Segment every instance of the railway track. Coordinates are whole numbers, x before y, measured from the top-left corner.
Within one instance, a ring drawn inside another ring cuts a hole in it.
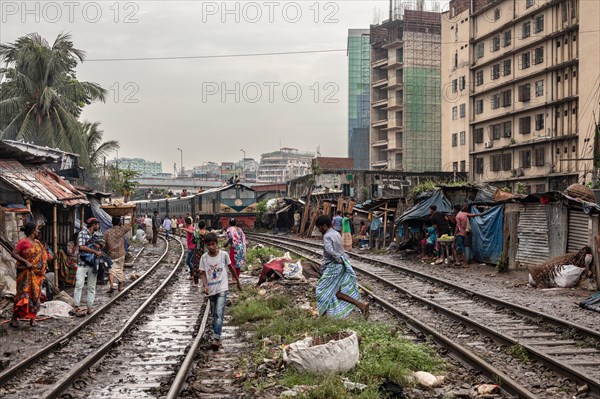
[[[167,243],[165,251],[148,271],[119,295],[97,311],[77,327],[33,355],[0,374],[1,393],[3,398],[108,397],[112,398],[157,397],[159,392],[164,392],[163,396],[174,398],[183,385],[206,324],[208,308],[201,315],[204,300],[199,288],[193,288],[187,278],[187,274],[180,269],[185,252],[179,239]],[[88,375],[81,376],[89,369]]]
[[[352,266],[361,277],[361,281],[377,287],[377,295],[367,290],[383,308],[404,318],[408,324],[433,337],[456,354],[482,370],[493,380],[502,380],[502,385],[509,393],[522,397],[570,398],[582,391],[593,397],[600,397],[600,334],[590,329],[535,311],[472,291],[441,279],[386,262],[373,260],[365,256],[349,253],[355,261]],[[248,234],[250,239],[276,246],[310,257],[319,262],[322,254],[322,246],[314,242],[308,242],[287,237],[283,240],[268,235]],[[526,364],[524,357],[539,361],[542,365],[535,369]],[[520,359],[505,365],[508,351]]]

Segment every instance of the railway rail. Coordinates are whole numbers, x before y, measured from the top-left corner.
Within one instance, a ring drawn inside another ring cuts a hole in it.
[[[567,378],[562,389],[567,391],[563,397],[571,397],[577,393],[577,386],[593,397],[600,397],[600,333],[591,329],[473,291],[447,281],[391,263],[377,260],[361,255],[349,253],[352,258],[358,260],[352,264],[357,273],[364,276],[363,280],[382,288],[377,295],[363,287],[383,308],[407,320],[408,324],[429,335],[474,366],[483,370],[492,380],[502,380],[502,385],[509,393],[524,398],[540,398],[540,384],[535,382],[534,373],[518,365],[516,370],[500,366],[494,368],[493,359],[499,345],[504,348],[514,348],[545,365],[542,371],[546,378],[554,378],[553,371]],[[321,257],[322,244],[289,238],[282,239],[262,234],[247,234],[251,240],[277,246],[303,255],[307,254],[318,262]]]
[[[199,288],[192,286],[180,267],[185,254],[181,241],[173,239],[167,242],[165,251],[146,273],[140,277],[131,285],[75,328],[31,356],[0,374],[0,385],[4,398],[20,398],[24,397],[47,398],[105,397],[116,398],[157,397],[159,391],[163,397],[175,398],[183,385],[205,327],[209,309],[204,304],[204,299]]]

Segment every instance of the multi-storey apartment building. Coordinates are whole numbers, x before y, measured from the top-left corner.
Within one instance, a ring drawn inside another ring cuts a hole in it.
[[[365,170],[370,169],[369,160],[370,100],[370,42],[368,29],[349,29],[348,34],[348,90],[348,156],[353,159],[354,169]]]
[[[451,10],[442,16],[441,24],[442,34],[441,57],[442,61],[441,78],[442,101],[441,112],[441,125],[442,171],[467,172],[470,166],[469,157],[470,150],[468,136],[470,132],[470,120],[471,112],[469,91],[470,71],[470,49],[469,45],[470,33],[469,24],[470,0],[451,2]]]
[[[299,153],[297,149],[289,148],[282,148],[278,151],[262,154],[258,168],[257,179],[262,182],[277,183],[282,183],[306,175],[310,172],[311,164],[314,154],[308,153]]]
[[[441,126],[440,101],[441,97],[440,76],[440,13],[415,10],[404,10],[403,15],[397,15],[392,19],[371,27],[371,102],[370,163],[371,169],[392,169],[412,172],[435,171],[440,170],[441,150]]]
[[[520,182],[528,192],[539,192],[562,189],[572,183],[591,177],[593,148],[594,114],[598,119],[598,104],[600,85],[600,2],[581,0],[481,0],[470,2],[453,0],[443,30],[445,50],[453,45],[452,21],[468,19],[469,39],[468,43],[470,61],[469,88],[469,133],[466,138],[470,154],[470,175],[474,181],[489,182],[515,190]],[[454,63],[452,53],[450,58],[443,58],[443,76],[451,74]],[[444,114],[444,125],[452,126],[452,111]],[[454,162],[455,155],[445,150],[443,162]],[[453,105],[445,104],[444,109],[452,109]],[[454,133],[444,130],[444,135]]]
[[[162,173],[162,163],[160,162],[148,161],[141,158],[120,158],[108,161],[106,163],[113,166],[117,166],[121,169],[127,169],[139,172],[141,176],[151,176],[156,175]]]

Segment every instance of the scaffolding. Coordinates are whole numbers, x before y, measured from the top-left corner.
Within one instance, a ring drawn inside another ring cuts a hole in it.
[[[438,171],[441,167],[441,13],[424,11],[424,2],[412,3],[413,10],[408,8],[406,2],[390,1],[390,20],[371,27],[372,75],[378,86],[371,89],[371,99],[376,104],[371,105],[372,122],[371,133],[371,167],[415,172]],[[381,109],[381,93],[382,89],[387,92],[387,105]],[[387,83],[383,84],[383,77],[387,77]],[[375,77],[380,77],[381,85]]]

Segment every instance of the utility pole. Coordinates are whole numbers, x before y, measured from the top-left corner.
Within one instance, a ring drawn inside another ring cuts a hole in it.
[[[176,149],[180,151],[180,172],[182,176],[184,171],[183,162],[183,150],[180,148],[178,148]]]

